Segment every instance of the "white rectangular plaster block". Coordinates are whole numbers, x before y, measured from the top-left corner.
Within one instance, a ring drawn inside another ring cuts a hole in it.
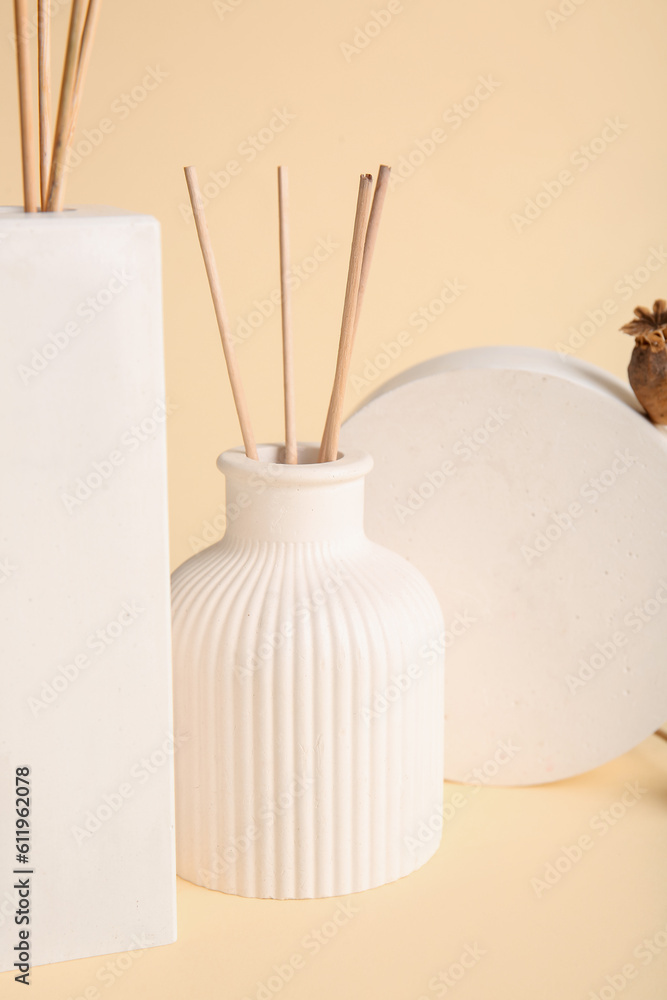
[[[95,207],[41,215],[0,208],[0,387],[2,487],[0,491],[0,625],[3,670],[0,674],[0,971],[14,968],[18,940],[16,870],[30,870],[30,963],[36,965],[172,942],[176,935],[173,806],[173,762],[165,426],[169,409],[164,390],[159,223],[148,216]],[[17,862],[15,770],[30,767],[30,864]]]

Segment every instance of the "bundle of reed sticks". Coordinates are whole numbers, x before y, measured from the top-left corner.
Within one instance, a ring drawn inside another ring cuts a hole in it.
[[[24,203],[25,212],[48,211],[61,211],[64,206],[67,156],[75,129],[102,0],[72,0],[72,4],[55,127],[52,127],[51,104],[50,31],[50,0],[37,0],[38,47],[38,155],[35,140],[31,73],[29,17],[28,0],[14,0]]]
[[[318,458],[319,463],[337,460],[344,401],[353,348],[390,175],[390,167],[381,164],[371,201],[373,179],[370,174],[362,174],[360,179],[334,381]],[[257,460],[258,454],[229,328],[229,324],[195,168],[190,166],[184,169],[197,232],[208,279],[233,396],[246,453],[249,458]],[[294,393],[293,350],[289,277],[288,197],[287,174],[285,168],[278,166],[279,235],[285,429],[285,464],[298,463]]]

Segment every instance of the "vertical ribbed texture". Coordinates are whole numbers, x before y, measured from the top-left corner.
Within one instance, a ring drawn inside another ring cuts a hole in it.
[[[260,541],[228,537],[184,563],[173,575],[172,598],[176,732],[185,738],[176,756],[178,873],[187,880],[223,891],[255,897],[300,898],[347,894],[397,879],[422,865],[437,848],[441,824],[443,765],[444,672],[441,652],[427,660],[423,649],[443,636],[442,616],[432,589],[409,563],[362,537],[350,542]]]

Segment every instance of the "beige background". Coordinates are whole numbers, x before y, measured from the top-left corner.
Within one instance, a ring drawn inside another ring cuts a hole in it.
[[[665,132],[667,7],[655,0],[478,0],[457,4],[423,0],[391,0],[392,20],[356,52],[346,47],[365,40],[356,33],[387,3],[242,0],[189,2],[109,0],[104,8],[76,140],[80,158],[68,178],[70,203],[107,203],[156,215],[163,225],[168,400],[176,407],[168,422],[173,566],[218,536],[223,489],[214,457],[240,441],[194,228],[181,215],[188,198],[181,167],[194,162],[203,181],[235,159],[241,169],[209,203],[208,214],[233,327],[278,287],[276,163],[289,166],[292,192],[292,259],[300,265],[320,241],[336,246],[294,294],[299,436],[314,440],[321,432],[332,378],[358,176],[383,161],[398,167],[434,132],[443,139],[388,199],[352,370],[360,378],[386,343],[408,329],[413,338],[382,378],[442,351],[493,343],[574,346],[579,355],[622,376],[632,343],[616,331],[637,305],[667,292]],[[489,952],[446,996],[521,1000],[587,998],[623,965],[642,938],[667,926],[665,851],[665,748],[654,739],[621,761],[580,779],[544,789],[482,791],[447,829],[446,842],[433,863],[410,880],[353,899],[360,913],[276,995],[288,997],[435,997],[428,981],[475,941]],[[104,963],[98,959],[36,971],[33,997],[67,998],[97,983],[101,996],[256,997],[257,986],[337,909],[334,901],[277,905],[237,900],[181,884],[181,942],[142,956],[109,983],[94,978]],[[237,348],[258,440],[277,440],[282,433],[279,317],[276,309]],[[538,900],[529,881],[637,778],[652,790],[558,886]],[[10,2],[0,9],[0,113],[2,202],[17,203],[21,197]],[[667,957],[657,954],[623,996],[654,1000],[667,985]],[[409,318],[438,295],[448,281],[466,287],[422,332]],[[515,218],[564,171],[571,181],[525,225]],[[59,61],[67,25],[68,4],[54,0],[54,51]],[[348,413],[378,381],[368,378],[348,391]],[[250,160],[247,139],[255,134],[267,144]],[[491,92],[474,107],[480,76]],[[17,986],[0,976],[3,996]],[[465,120],[455,110],[468,99]]]

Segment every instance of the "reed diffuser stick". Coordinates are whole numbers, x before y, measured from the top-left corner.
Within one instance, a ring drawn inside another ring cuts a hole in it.
[[[20,123],[22,158],[22,171],[25,212],[36,212],[39,204],[38,165],[33,130],[32,92],[30,72],[29,25],[27,0],[14,0],[15,30],[16,36]]]
[[[278,166],[279,231],[281,298],[284,398],[285,428],[285,464],[298,464],[296,427],[292,323],[291,310],[291,292],[289,284],[290,261],[289,250],[288,197],[288,180],[286,168]]]
[[[70,138],[73,107],[73,100],[80,55],[82,34],[87,8],[86,0],[72,0],[72,5],[58,110],[53,145],[47,199],[47,211],[61,211],[64,204],[64,188],[66,157]]]
[[[213,301],[214,308],[227,369],[246,453],[249,458],[257,460],[258,456],[240,375],[229,330],[229,324],[221,288],[216,264],[200,193],[196,170],[193,166],[185,167],[185,175],[200,245]]]
[[[78,117],[85,80],[91,56],[101,5],[101,0],[89,0],[89,2],[83,29],[72,100],[72,109],[70,119],[70,129],[67,141],[67,147],[70,147]]]
[[[372,185],[372,175],[361,175],[354,226],[336,367],[332,391],[318,459],[319,462],[334,461],[337,456],[344,397],[351,359],[357,316],[357,304],[362,265],[364,243],[367,227]]]
[[[51,144],[51,78],[50,55],[50,0],[38,0],[38,97],[39,119],[39,164],[41,207],[45,212],[47,200],[50,166]]]
[[[380,220],[388,187],[391,170],[389,166],[381,165],[379,169],[364,242],[364,246],[355,320],[354,333],[355,337],[359,320],[374,251],[378,233]]]

